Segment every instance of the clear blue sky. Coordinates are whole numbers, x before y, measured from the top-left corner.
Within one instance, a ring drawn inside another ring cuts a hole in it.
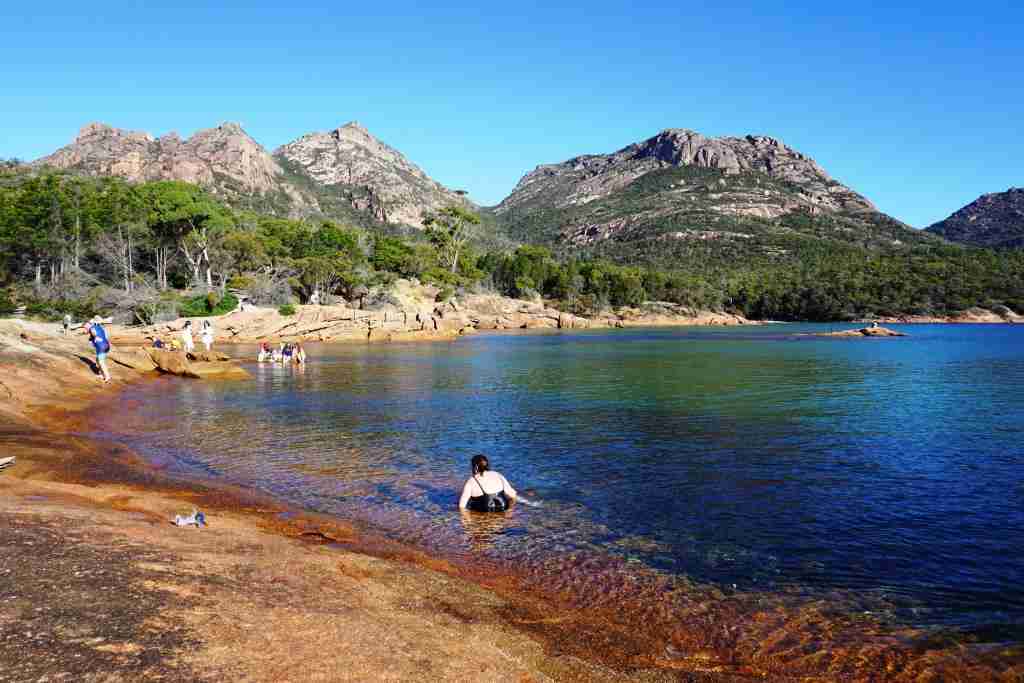
[[[238,121],[268,150],[312,130],[327,130],[354,119],[448,186],[467,190],[479,204],[496,204],[532,167],[586,153],[610,152],[668,127],[686,127],[711,135],[770,134],[816,159],[834,177],[867,196],[883,210],[919,228],[940,219],[981,194],[1024,184],[1024,11],[1018,2],[921,2],[868,11],[856,3],[633,3],[599,2],[558,6],[522,0],[495,8],[486,3],[310,3],[300,0],[263,6],[224,2],[214,9],[204,3],[4,3],[0,15],[0,157],[37,158],[69,142],[83,123],[96,120],[160,135],[173,129],[183,135],[226,121]]]

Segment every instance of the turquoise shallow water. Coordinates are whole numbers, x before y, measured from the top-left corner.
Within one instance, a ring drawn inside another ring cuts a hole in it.
[[[133,389],[110,411],[105,431],[118,432],[160,466],[258,487],[301,505],[361,522],[398,538],[462,558],[479,554],[520,567],[557,557],[614,554],[640,566],[740,590],[852,591],[881,597],[908,622],[977,628],[998,625],[1019,633],[1024,614],[1024,326],[906,326],[910,339],[847,340],[800,337],[797,333],[840,328],[784,325],[753,328],[692,328],[482,336],[441,344],[312,347],[309,367],[298,369],[252,364],[255,382],[223,384],[168,380]],[[471,454],[485,451],[495,467],[542,507],[519,507],[499,521],[482,522],[454,511]]]

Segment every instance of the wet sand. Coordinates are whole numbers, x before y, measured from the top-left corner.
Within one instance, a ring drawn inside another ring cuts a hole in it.
[[[1018,645],[971,645],[888,625],[865,615],[852,615],[826,600],[776,595],[734,594],[657,575],[619,571],[614,562],[593,567],[593,579],[553,564],[544,575],[519,575],[489,566],[459,566],[351,527],[340,520],[295,511],[253,492],[201,481],[183,482],[166,478],[124,447],[79,436],[104,398],[128,381],[144,381],[146,376],[114,366],[115,386],[101,387],[89,368],[85,342],[52,338],[37,329],[22,339],[18,329],[0,325],[0,454],[17,456],[17,463],[0,475],[0,558],[0,680],[230,680],[487,680],[882,681],[1024,681],[1024,650]],[[195,507],[206,511],[211,526],[201,530],[173,527],[168,520]]]

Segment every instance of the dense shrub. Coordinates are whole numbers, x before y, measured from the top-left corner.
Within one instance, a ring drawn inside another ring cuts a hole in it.
[[[278,309],[279,314],[283,316],[291,316],[296,313],[296,309],[294,305],[290,304],[283,304]]]
[[[60,299],[56,300],[35,300],[26,302],[26,315],[33,318],[37,318],[49,321],[60,321],[67,314],[71,315],[73,320],[77,322],[90,319],[100,313],[92,300],[77,300]]]
[[[180,317],[202,317],[223,315],[232,311],[238,307],[238,300],[233,294],[227,293],[222,297],[210,293],[183,300],[179,308]]]

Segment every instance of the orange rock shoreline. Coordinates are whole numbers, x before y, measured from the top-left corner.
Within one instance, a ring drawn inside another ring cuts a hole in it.
[[[940,681],[1012,681],[1024,676],[1024,649],[975,648],[945,642],[923,649],[914,632],[838,615],[828,604],[762,594],[725,595],[716,589],[642,573],[626,594],[610,601],[588,592],[573,594],[492,566],[463,567],[356,529],[340,520],[288,509],[274,500],[215,482],[169,480],[125,447],[81,436],[104,397],[153,373],[115,366],[115,387],[101,387],[88,366],[88,348],[82,339],[62,340],[34,328],[0,322],[0,441],[19,463],[0,475],[0,515],[18,518],[23,533],[44,535],[49,528],[73,527],[77,548],[94,548],[112,571],[122,568],[137,590],[157,598],[147,620],[181,632],[190,645],[163,651],[148,626],[139,625],[123,643],[99,628],[100,644],[92,645],[98,668],[79,672],[83,675],[188,677],[198,680],[335,680],[509,678],[521,680],[641,680],[732,681],[745,680]],[[208,511],[213,526],[201,531],[172,528],[166,520],[193,505]],[[37,607],[48,608],[48,595],[41,593],[21,613],[0,605],[0,631],[18,628]],[[163,552],[164,560],[124,565],[115,549],[123,546]],[[507,670],[478,669],[480,648],[496,648],[507,655]],[[0,669],[23,666],[21,653],[0,640]],[[55,660],[49,668],[31,672],[53,675],[67,662]],[[101,586],[84,592],[102,602]],[[64,652],[62,641],[48,645],[50,652]],[[487,607],[466,611],[465,603]]]

